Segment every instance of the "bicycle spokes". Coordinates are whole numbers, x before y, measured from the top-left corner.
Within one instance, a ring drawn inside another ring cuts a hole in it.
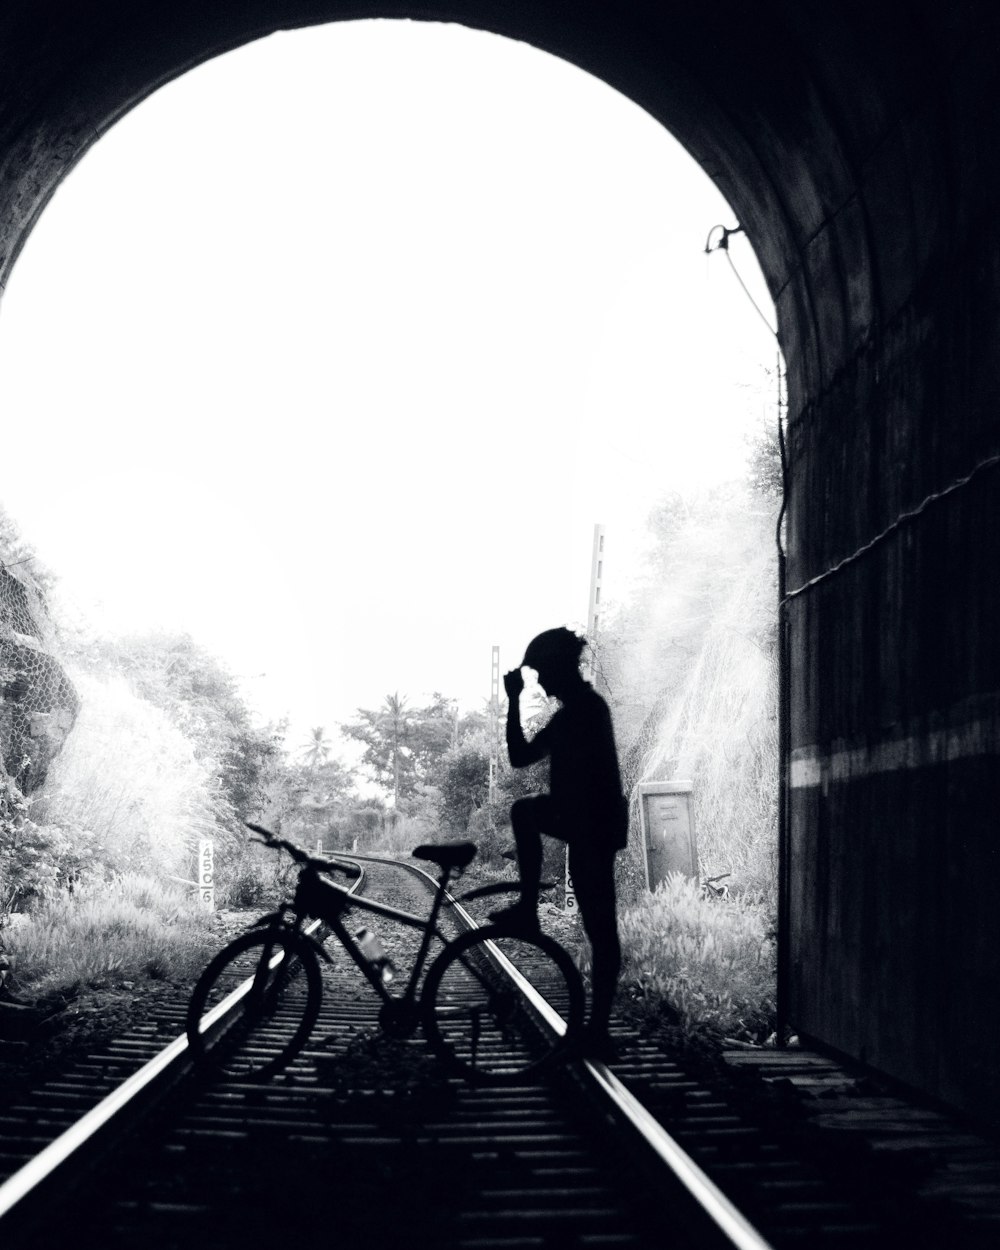
[[[430,1039],[440,1054],[472,1080],[512,1080],[540,1067],[562,1048],[564,1029],[550,1027],[544,1010],[538,1008],[540,990],[556,1010],[548,1014],[558,1022],[560,1012],[575,1029],[582,1015],[582,991],[574,964],[557,944],[541,937],[521,937],[489,930],[466,935],[445,952],[428,973],[426,1022]]]
[[[233,1077],[257,1079],[274,1073],[290,1061],[302,1046],[317,1016],[322,986],[314,955],[288,935],[276,939],[262,933],[250,933],[235,941],[211,962],[197,985],[189,1007],[187,1025],[188,1040],[195,1058],[219,1073]]]

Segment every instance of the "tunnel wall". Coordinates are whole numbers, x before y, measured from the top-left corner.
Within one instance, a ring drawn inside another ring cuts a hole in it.
[[[791,1021],[803,1033],[970,1111],[1000,1119],[999,1060],[978,1041],[997,1033],[998,928],[992,890],[998,780],[997,490],[1000,250],[992,227],[998,208],[998,8],[988,2],[782,0],[607,4],[458,0],[442,5],[223,0],[214,3],[94,0],[88,6],[9,0],[0,17],[0,281],[59,181],[109,124],[156,88],[202,60],[278,29],[340,18],[375,16],[454,20],[530,42],[601,76],[662,120],[717,182],[753,242],[775,300],[789,376],[788,590],[789,755],[783,986]]]

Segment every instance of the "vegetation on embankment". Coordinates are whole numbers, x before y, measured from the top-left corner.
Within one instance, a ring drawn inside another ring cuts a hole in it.
[[[113,985],[131,988],[145,981],[180,981],[196,977],[206,961],[209,948],[208,912],[196,910],[183,892],[137,874],[123,874],[107,882],[92,881],[71,891],[55,890],[4,933],[4,942],[12,967],[11,982],[19,998],[28,1001]]]
[[[619,921],[624,957],[621,983],[638,1009],[654,1017],[662,1013],[662,1005],[667,1003],[679,1027],[686,1033],[704,1032],[745,1041],[765,1041],[774,1029],[774,983],[776,954],[772,919],[768,909],[756,901],[735,897],[726,899],[706,897],[695,882],[674,873],[655,890],[624,911]]]

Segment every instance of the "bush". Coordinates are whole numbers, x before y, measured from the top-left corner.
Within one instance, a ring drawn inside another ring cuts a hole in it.
[[[704,897],[697,884],[680,874],[672,874],[653,893],[621,914],[620,925],[624,959],[622,976],[654,1010],[663,1001],[678,1013],[682,1027],[689,1032],[706,1028],[732,1036],[757,1037],[773,1012],[775,988],[775,948],[773,938],[773,919],[764,906],[741,897],[724,900]]]
[[[387,824],[391,823],[391,817],[383,808],[376,806],[361,806],[352,809],[348,815],[346,832],[350,839],[349,846],[356,840],[358,850],[368,849],[384,834]]]
[[[499,801],[492,804],[486,803],[472,813],[468,822],[467,837],[478,846],[478,865],[483,868],[499,869],[507,865],[503,854],[514,848],[514,840],[509,818],[509,802]]]
[[[441,793],[440,812],[442,826],[447,836],[461,837],[467,832],[471,816],[488,800],[490,758],[484,735],[480,735],[450,749],[442,755],[439,784]]]
[[[216,884],[215,903],[218,908],[238,910],[260,907],[275,894],[278,875],[274,867],[247,858],[238,864]]]
[[[144,979],[177,979],[195,976],[204,964],[209,945],[207,915],[191,904],[184,893],[141,875],[123,874],[108,882],[86,884],[71,891],[62,889],[42,903],[24,922],[5,931],[6,948],[15,960],[15,989],[36,996],[80,986]]]
[[[232,854],[216,859],[215,903],[217,908],[239,910],[274,906],[294,893],[297,866],[289,855],[247,840]],[[288,839],[311,851],[315,848],[315,843],[294,834],[284,834]]]

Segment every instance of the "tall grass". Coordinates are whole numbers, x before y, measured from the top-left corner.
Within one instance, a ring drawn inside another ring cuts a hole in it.
[[[49,897],[16,926],[4,931],[5,948],[15,959],[15,984],[21,994],[36,996],[88,986],[154,979],[182,979],[196,974],[204,964],[209,944],[206,913],[196,910],[183,893],[142,875],[122,874],[109,883],[93,883]]]
[[[775,986],[775,951],[772,926],[766,906],[740,897],[724,900],[704,898],[697,884],[680,874],[672,874],[655,891],[624,911],[619,923],[624,959],[621,981],[651,1005],[662,999],[675,1010],[685,1031],[710,1030],[737,1037],[758,1038],[773,1014]]]

